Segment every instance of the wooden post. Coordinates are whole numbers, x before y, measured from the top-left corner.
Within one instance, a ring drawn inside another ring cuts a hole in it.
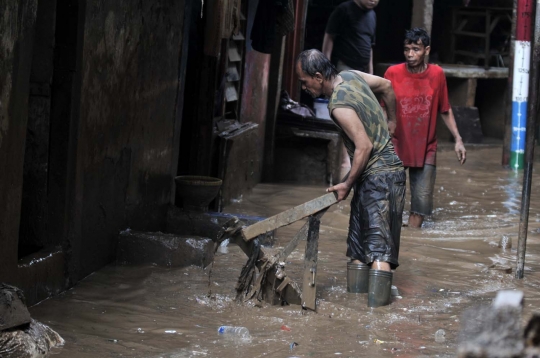
[[[434,0],[413,0],[413,11],[411,23],[411,27],[420,27],[425,28],[429,35],[431,35],[432,24],[433,20],[433,4]]]
[[[320,219],[315,216],[309,216],[309,226],[304,259],[304,272],[302,294],[302,307],[311,310],[316,311],[316,279],[318,255],[318,244],[320,223]]]

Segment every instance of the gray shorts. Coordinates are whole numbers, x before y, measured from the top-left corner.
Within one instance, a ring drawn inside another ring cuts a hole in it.
[[[433,199],[434,187],[436,176],[436,166],[427,164],[426,164],[421,168],[408,168],[411,196],[411,207],[410,212],[424,216],[428,216],[432,214],[433,206]]]

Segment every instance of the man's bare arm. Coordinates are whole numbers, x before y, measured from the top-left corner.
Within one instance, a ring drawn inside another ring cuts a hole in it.
[[[367,83],[374,94],[378,94],[383,101],[386,108],[386,112],[389,123],[394,129],[397,122],[396,117],[396,101],[394,92],[392,86],[391,81],[381,77],[372,75],[359,71],[354,71],[358,74],[362,76]]]
[[[466,160],[466,150],[456,124],[452,109],[450,108],[449,112],[441,113],[442,118],[449,130],[455,138],[455,151],[458,159],[462,166]]]
[[[392,138],[394,137],[395,129],[396,131],[397,122],[388,120],[388,113],[385,106],[381,106],[382,109],[386,119],[387,119],[388,128],[391,139]]]
[[[363,172],[368,162],[373,145],[366,133],[363,125],[356,112],[348,108],[337,108],[332,111],[333,117],[349,138],[354,142],[355,150],[351,165],[351,169],[347,178],[344,182],[331,187],[326,190],[329,192],[335,191],[338,195],[338,201],[346,199],[353,185]]]
[[[322,52],[330,61],[333,49],[334,43],[334,35],[331,35],[327,33],[326,32],[323,39]]]

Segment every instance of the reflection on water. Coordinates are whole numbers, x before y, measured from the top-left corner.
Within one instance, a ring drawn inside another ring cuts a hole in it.
[[[439,152],[434,214],[422,231],[403,227],[399,268],[393,277],[401,295],[390,306],[373,309],[367,308],[367,296],[346,293],[345,256],[349,206],[347,201],[330,208],[321,221],[317,283],[318,297],[318,313],[303,313],[298,306],[277,307],[247,303],[240,305],[234,302],[234,284],[247,257],[236,247],[230,246],[218,251],[210,285],[208,285],[208,270],[192,267],[181,269],[166,269],[155,267],[128,268],[111,265],[93,274],[71,290],[31,308],[33,316],[59,332],[66,341],[65,347],[55,353],[60,357],[327,357],[384,357],[455,356],[461,313],[474,304],[490,302],[499,289],[519,289],[525,292],[525,320],[540,307],[540,222],[539,181],[533,178],[525,277],[518,281],[513,278],[515,263],[522,177],[499,167],[500,149],[470,149],[466,166],[460,167],[451,151]],[[257,215],[272,215],[323,194],[325,188],[267,184],[257,186],[252,195],[228,208],[227,212]],[[218,336],[217,328],[222,325],[246,326],[253,338],[247,343]],[[287,273],[300,283],[303,248],[303,242],[287,260]],[[303,223],[278,230],[279,245],[286,244]],[[503,235],[513,241],[511,250],[498,247]],[[285,324],[291,331],[282,330]]]

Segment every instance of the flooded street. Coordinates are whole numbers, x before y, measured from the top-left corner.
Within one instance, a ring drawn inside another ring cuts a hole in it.
[[[299,306],[257,306],[252,302],[241,304],[234,302],[236,280],[247,258],[235,245],[219,249],[209,281],[209,268],[166,269],[152,266],[135,268],[110,265],[88,277],[71,290],[31,308],[32,316],[57,331],[67,341],[63,348],[54,352],[57,357],[358,357],[450,357],[455,355],[462,312],[473,305],[490,303],[500,289],[519,289],[525,292],[524,322],[540,307],[540,193],[539,162],[533,178],[525,273],[523,281],[514,279],[522,177],[500,167],[501,147],[469,148],[467,163],[461,168],[452,150],[446,149],[438,153],[434,214],[421,230],[403,227],[401,241],[400,266],[395,273],[393,282],[402,296],[394,298],[391,305],[374,309],[367,308],[367,294],[354,295],[346,292],[346,240],[349,210],[349,200],[331,207],[321,220],[317,282],[318,312],[303,312]],[[270,216],[323,194],[325,187],[259,184],[251,195],[226,208],[226,212],[263,216]],[[220,325],[246,326],[252,335],[251,341],[243,342],[218,336],[217,330]],[[301,283],[304,242],[287,259],[286,271],[296,282]],[[304,222],[300,222],[277,231],[277,248],[285,245]],[[497,246],[504,235],[512,240],[512,249],[504,250]],[[435,331],[445,330],[445,338],[435,340]]]

